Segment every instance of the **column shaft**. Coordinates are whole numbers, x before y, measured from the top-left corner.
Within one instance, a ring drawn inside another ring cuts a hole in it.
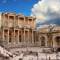
[[[5,13],[3,16],[3,28],[5,28]]]
[[[22,41],[22,29],[21,31],[21,43]]]
[[[16,43],[15,39],[16,41],[15,36],[15,30],[14,28],[14,32],[13,35],[14,33],[13,38],[13,43],[15,44]]]
[[[18,27],[19,25],[19,16],[18,18]]]
[[[3,43],[4,41],[4,28],[3,30]]]
[[[16,25],[15,19],[15,15],[14,17],[13,25],[14,29],[16,26],[15,23]]]
[[[24,28],[24,44],[25,42],[25,26]],[[24,26],[25,24],[25,16],[24,18]]]
[[[45,37],[45,47],[49,47],[47,45],[47,41],[48,41],[47,37]]]
[[[28,32],[28,44],[30,39],[29,38],[30,34],[29,36],[29,29]]]
[[[18,30],[18,44],[19,42],[19,28]]]
[[[9,28],[8,30],[8,44],[9,42]]]
[[[8,16],[8,28],[9,26],[9,14]]]
[[[38,39],[40,40],[38,40],[40,43],[40,48],[41,46],[41,42],[40,35],[39,33],[39,38]]]
[[[32,29],[32,43],[34,43],[33,31]]]
[[[24,44],[25,42],[25,27],[24,29]]]
[[[53,47],[55,48],[57,45],[55,41],[55,37],[57,36],[53,36],[53,40],[52,38],[53,42]]]

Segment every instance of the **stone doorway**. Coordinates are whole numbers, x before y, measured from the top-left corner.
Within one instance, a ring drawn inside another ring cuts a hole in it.
[[[57,36],[55,39],[57,47],[59,47],[60,45],[60,36]]]
[[[60,48],[57,48],[57,52],[60,52]]]
[[[40,37],[41,42],[41,46],[45,46],[45,37],[43,36]]]

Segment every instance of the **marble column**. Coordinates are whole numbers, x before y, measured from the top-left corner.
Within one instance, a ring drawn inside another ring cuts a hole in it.
[[[9,43],[9,28],[8,30],[8,45]]]
[[[4,40],[4,28],[3,30],[3,42]]]
[[[18,30],[18,44],[19,42],[19,28]]]
[[[29,39],[30,41],[29,37],[30,35],[29,34],[29,29],[28,32],[28,43],[30,42]]]
[[[24,41],[23,41],[25,44],[25,27],[24,30]]]
[[[48,47],[48,40],[46,35],[45,38],[45,47]]]
[[[34,34],[33,36],[34,31],[32,29],[32,43],[34,43]]]
[[[13,42],[15,45],[16,40],[15,42],[16,38],[15,40],[15,30],[14,28],[14,32],[13,35],[14,33],[13,38]]]
[[[53,47],[56,47],[57,46],[55,41],[55,37],[57,36],[53,36]]]

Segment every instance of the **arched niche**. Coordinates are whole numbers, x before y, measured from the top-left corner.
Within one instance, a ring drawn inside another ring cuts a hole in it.
[[[40,38],[41,46],[45,46],[45,40],[46,40],[44,36],[41,36]]]
[[[56,36],[55,39],[56,44],[59,46],[60,46],[60,36]]]

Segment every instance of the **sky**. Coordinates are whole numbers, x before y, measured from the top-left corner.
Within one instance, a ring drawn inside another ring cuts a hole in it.
[[[33,6],[35,4],[39,1],[37,0],[0,0],[0,12],[11,12],[20,13],[28,16],[29,14],[30,16],[31,10],[31,9]]]
[[[0,0],[0,12],[13,12],[17,14],[20,13],[26,16],[35,16],[36,17],[36,21],[37,27],[41,26],[42,25],[55,24],[53,25],[57,24],[55,25],[60,25],[60,0]]]

